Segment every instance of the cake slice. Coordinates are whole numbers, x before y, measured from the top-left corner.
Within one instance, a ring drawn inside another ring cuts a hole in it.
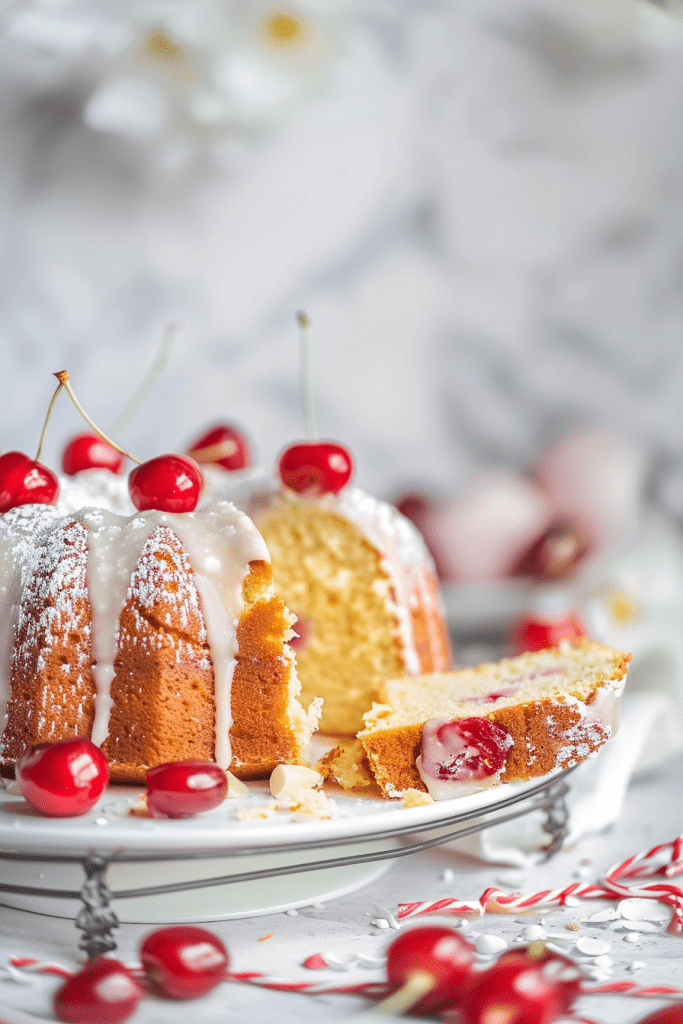
[[[371,769],[385,797],[400,798],[410,788],[429,792],[435,800],[456,796],[503,782],[525,780],[568,767],[594,754],[617,729],[619,700],[631,656],[585,639],[572,643],[564,642],[558,647],[461,670],[389,680],[380,687],[381,702],[364,715],[365,726],[359,735]]]

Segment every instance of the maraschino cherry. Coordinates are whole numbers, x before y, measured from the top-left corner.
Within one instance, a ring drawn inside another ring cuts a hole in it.
[[[533,614],[523,617],[517,624],[514,630],[513,643],[515,650],[520,653],[537,651],[557,646],[562,640],[575,641],[586,635],[586,630],[577,612],[573,610],[569,610],[556,616],[545,616],[540,614]]]
[[[55,817],[73,817],[85,814],[96,804],[107,786],[109,774],[106,758],[100,749],[87,738],[73,738],[35,747],[23,753],[15,764],[16,779],[23,796],[34,808],[44,814]]]
[[[105,469],[117,475],[122,470],[124,463],[124,458],[122,454],[95,434],[89,433],[82,433],[72,438],[65,447],[62,454],[62,470],[67,475],[74,475],[82,471],[92,469]]]
[[[251,465],[251,454],[248,442],[242,433],[234,426],[230,424],[217,424],[199,437],[188,449],[187,453],[200,465],[208,464],[217,465],[229,471],[235,471],[245,469]]]
[[[375,1009],[384,1013],[400,1013],[407,1009],[420,1014],[433,1014],[455,1005],[471,978],[474,959],[474,949],[463,937],[451,928],[430,925],[410,929],[402,933],[392,942],[387,951],[387,977],[389,986],[396,991]]]
[[[0,513],[4,513],[15,507],[28,504],[54,504],[59,490],[59,484],[56,475],[47,467],[41,463],[18,451],[9,451],[0,456]]]
[[[280,478],[285,486],[299,493],[318,495],[325,493],[337,494],[350,480],[353,470],[351,455],[345,447],[334,442],[300,442],[285,449],[279,459],[278,467]]]
[[[175,999],[192,999],[204,995],[225,980],[229,964],[228,951],[219,937],[207,930],[196,926],[183,925],[160,929],[145,937],[140,949],[141,964],[153,989],[160,994]]]
[[[513,738],[507,730],[486,718],[473,716],[446,722],[436,721],[425,726],[422,745],[422,768],[428,776],[446,781],[469,782],[483,781],[501,771],[505,764]]]
[[[301,368],[302,393],[309,440],[290,445],[281,453],[278,463],[278,471],[283,484],[294,491],[316,496],[326,493],[337,494],[349,481],[353,473],[353,460],[348,450],[338,442],[317,440],[317,435],[312,388],[309,332],[310,322],[307,314],[300,311],[297,315],[300,330]]]
[[[28,504],[54,504],[58,495],[59,487],[57,476],[39,461],[48,425],[55,402],[63,386],[60,382],[51,399],[43,426],[36,456],[33,460],[22,452],[16,451],[9,451],[0,456],[0,513],[4,513],[16,507]]]
[[[196,508],[203,486],[203,478],[200,467],[188,456],[173,454],[159,456],[143,463],[120,447],[102,432],[87,415],[78,401],[69,382],[68,371],[61,371],[55,375],[66,390],[79,411],[100,438],[114,449],[139,464],[129,475],[129,492],[133,503],[139,511],[154,509],[171,513],[192,511]]]
[[[130,971],[117,960],[106,957],[100,957],[87,964],[60,987],[54,998],[54,1008],[57,1019],[65,1024],[121,1024],[133,1014],[145,993],[142,987]]]
[[[227,789],[227,775],[216,763],[190,759],[182,761],[171,762],[154,767],[146,772],[147,796],[147,805],[152,818],[184,818],[212,809],[220,805],[226,797]]]
[[[173,454],[166,454],[149,460],[133,469],[129,476],[129,493],[134,506],[140,511],[152,509],[168,512],[177,513],[194,511],[196,507],[203,488],[203,477],[200,467],[188,456]]]
[[[567,1010],[574,999],[567,986],[576,984],[580,976],[576,965],[558,964],[557,957],[551,960],[535,959],[528,956],[511,956],[500,958],[495,964],[480,974],[464,992],[458,1006],[459,1021],[463,1024],[491,1024],[501,1022],[508,1024],[549,1024]]]

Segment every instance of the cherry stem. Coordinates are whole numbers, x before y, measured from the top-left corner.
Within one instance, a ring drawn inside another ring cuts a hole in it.
[[[415,970],[410,973],[402,987],[376,1005],[372,1009],[352,1018],[353,1024],[368,1024],[378,1016],[397,1016],[402,1014],[413,1006],[418,1000],[435,986],[436,982],[433,975],[425,971]]]
[[[42,430],[36,455],[35,457],[35,461],[39,461],[42,453],[42,450],[48,426],[57,397],[62,389],[63,385],[61,381],[55,391],[49,404]]]
[[[177,335],[182,326],[180,322],[170,321],[164,328],[158,350],[150,367],[127,404],[109,429],[111,433],[120,436],[128,427],[141,407],[145,403],[157,380],[167,364],[171,349]]]
[[[143,463],[125,450],[100,430],[83,409],[75,395],[71,386],[68,371],[64,370],[56,373],[54,375],[66,390],[77,409],[86,421],[100,438],[121,454],[140,465]]]
[[[298,311],[297,318],[299,326],[300,348],[300,370],[301,388],[305,419],[307,437],[309,441],[315,441],[318,437],[313,396],[312,365],[310,349],[310,321],[308,315],[302,311]]]

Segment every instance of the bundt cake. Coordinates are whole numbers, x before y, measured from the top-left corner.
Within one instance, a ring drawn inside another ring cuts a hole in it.
[[[271,553],[275,591],[297,617],[297,666],[304,699],[324,698],[320,729],[328,733],[355,734],[363,725],[363,713],[370,709],[384,680],[408,673],[444,671],[450,664],[450,650],[433,563],[415,526],[392,506],[352,487],[314,497],[252,479],[240,482],[225,474],[224,488],[256,523]],[[220,491],[220,483],[213,478],[211,484]]]
[[[280,762],[306,762],[308,741],[319,716],[319,701],[304,709],[297,698],[299,687],[294,658],[288,644],[294,619],[273,591],[271,563],[265,542],[249,518],[227,502],[217,501],[194,513],[174,514],[150,511],[124,517],[102,509],[87,508],[65,515],[62,509],[44,505],[21,505],[0,517],[0,676],[6,713],[2,757],[3,768],[8,769],[28,746],[75,736],[89,736],[107,754],[112,782],[142,782],[148,767],[172,760],[197,758],[213,760],[243,779],[267,774]]]
[[[624,684],[630,656],[585,639],[573,642],[564,641],[557,647],[459,671],[400,678],[386,682],[379,687],[381,702],[365,714],[365,727],[357,736],[363,747],[371,770],[385,797],[401,797],[409,789],[427,791],[435,799],[456,796],[502,782],[525,780],[571,766],[595,753],[617,729],[619,700]],[[334,753],[327,760],[328,775],[335,758]]]

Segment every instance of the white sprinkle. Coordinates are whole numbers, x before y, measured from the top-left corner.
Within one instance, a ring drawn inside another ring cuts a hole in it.
[[[441,877],[443,881],[449,883],[453,881],[454,877],[454,873],[452,869],[448,868],[442,872]]]
[[[475,940],[475,946],[478,953],[485,955],[492,955],[501,952],[509,947],[507,941],[501,937],[493,934],[479,934]]]
[[[628,898],[619,902],[618,908],[623,918],[632,921],[662,921],[667,919],[669,915],[669,911],[654,900],[636,898]]]
[[[546,937],[546,931],[542,926],[534,924],[526,927],[522,932],[520,938],[525,941],[533,941],[544,940]]]
[[[577,898],[570,895],[565,898],[563,905],[566,907],[576,907],[580,905],[581,901]]]
[[[396,930],[399,930],[401,926],[392,913],[386,908],[375,902],[372,906],[372,911],[377,917],[385,920],[389,926]]]
[[[641,933],[635,931],[631,931],[623,937],[625,942],[636,943],[640,941],[642,937]]]
[[[511,888],[516,888],[526,883],[528,877],[525,873],[509,872],[496,878],[498,884]]]
[[[102,817],[99,817],[95,819],[95,824],[99,826],[105,825],[109,824],[106,818]]]
[[[573,877],[582,878],[589,877],[592,873],[592,869],[587,865],[582,865],[573,872]]]
[[[593,962],[594,966],[604,969],[611,968],[613,965],[613,960],[609,956],[605,955],[601,955],[594,957]]]
[[[381,918],[379,919],[372,919],[371,924],[380,929],[386,929],[390,928],[388,920]]]
[[[595,957],[609,952],[611,948],[611,944],[606,941],[588,936],[582,936],[576,942],[576,948],[585,955]]]
[[[550,941],[546,943],[546,949],[551,951],[562,955],[566,955],[566,947],[562,947]]]
[[[633,972],[640,970],[647,966],[646,962],[640,961],[634,961],[629,964],[627,969]]]
[[[548,933],[547,936],[548,940],[556,945],[566,947],[571,947],[575,945],[577,941],[577,934],[567,930],[559,933]]]
[[[298,916],[298,912],[297,910],[292,908],[285,911],[286,916]]]
[[[602,922],[615,920],[621,917],[620,911],[616,907],[611,907],[595,913],[586,918],[580,919],[584,922]]]
[[[338,971],[347,971],[356,964],[358,959],[356,955],[352,954],[348,956],[341,957],[333,952],[324,952],[323,956],[329,968]]]
[[[383,968],[386,963],[386,957],[374,957],[366,954],[358,957],[358,966],[363,968],[370,969]]]
[[[326,909],[326,905],[324,903],[318,902],[314,902],[310,904],[311,908],[317,910],[322,910]]]
[[[649,921],[644,920],[636,922],[623,920],[619,926],[619,930],[625,930],[654,933],[660,930],[657,925]]]

